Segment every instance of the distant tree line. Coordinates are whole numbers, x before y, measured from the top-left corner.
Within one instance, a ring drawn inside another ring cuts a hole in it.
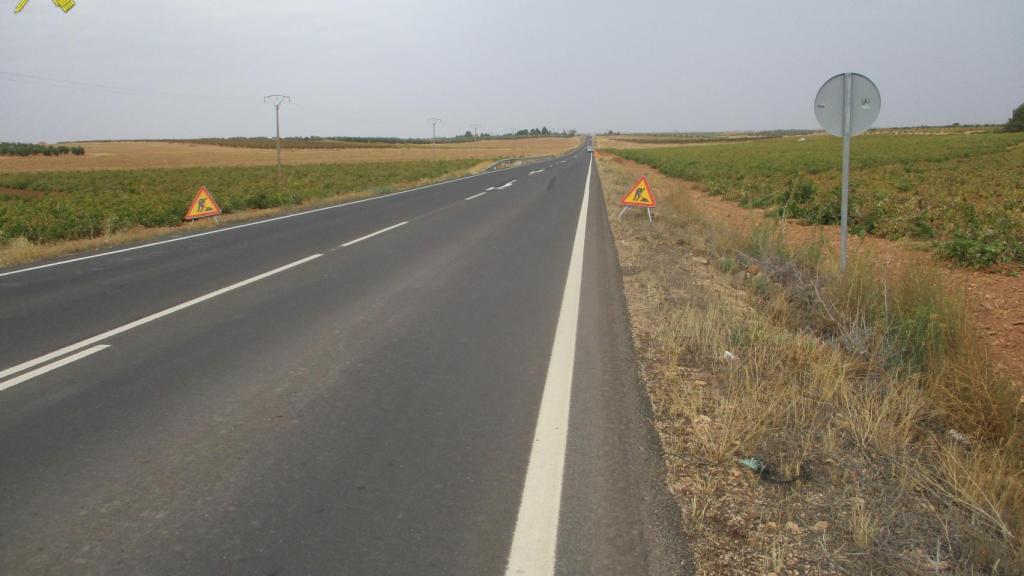
[[[535,137],[546,137],[550,136],[559,137],[566,137],[575,136],[578,132],[574,129],[565,130],[558,132],[550,130],[545,126],[537,128],[522,129],[503,134],[480,133],[481,138],[497,139],[510,138]]]
[[[77,146],[66,146],[62,145],[54,146],[42,144],[19,143],[7,142],[0,142],[0,156],[22,156],[22,157],[35,155],[56,156],[71,154],[78,156],[84,155],[85,151],[83,147]]]
[[[558,133],[552,132],[545,126],[539,128],[535,128],[518,130],[515,134],[517,136],[547,136],[551,135],[556,136],[573,136],[576,134],[576,130],[569,130]]]

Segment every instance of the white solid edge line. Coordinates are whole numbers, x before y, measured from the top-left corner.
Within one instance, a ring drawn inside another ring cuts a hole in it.
[[[214,291],[179,304],[70,345],[36,358],[6,369],[0,372],[0,378],[14,374],[64,355],[156,320],[232,291],[313,260],[322,256],[322,253],[313,255]]]
[[[394,229],[402,226],[408,223],[408,221],[404,221],[393,225],[374,232],[347,242],[340,245],[342,247],[348,247],[362,241],[384,233]]]
[[[592,160],[588,168],[585,188],[548,368],[536,427],[505,576],[517,575],[546,576],[554,574],[561,497],[570,411],[570,406],[583,271],[583,258],[590,188]]]
[[[484,195],[488,192],[485,189],[485,191],[465,198],[465,200],[471,200]]]
[[[98,258],[114,255],[155,246],[217,234],[305,215],[387,198],[486,175],[517,169],[523,167],[514,167],[480,173],[443,181],[397,192],[322,207],[266,219],[259,220],[238,225],[194,234],[190,234],[165,240],[99,253],[6,272],[0,272],[0,278],[7,276]]]
[[[51,371],[86,357],[109,347],[109,345],[102,344],[97,345],[31,371],[6,381],[0,382],[0,391],[10,388],[23,382]]]

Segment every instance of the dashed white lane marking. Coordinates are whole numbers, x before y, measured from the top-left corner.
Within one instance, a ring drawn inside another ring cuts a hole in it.
[[[12,367],[0,371],[0,379],[49,361],[88,346],[95,344],[112,337],[203,302],[308,262],[322,256],[322,254],[316,254],[260,274],[171,307],[70,345]]]
[[[466,201],[471,200],[479,197],[484,195],[488,192],[485,189],[485,191],[465,198]]]
[[[401,222],[366,235],[347,242],[340,245],[340,247],[348,247],[365,240],[384,233],[402,226],[408,223],[408,221]]]
[[[562,487],[569,421],[571,396],[583,271],[583,262],[592,162],[589,167],[552,349],[512,544],[505,575],[550,576],[554,574]]]
[[[541,173],[545,170],[543,169],[540,169],[532,171],[527,175],[531,176],[536,174]]]
[[[517,180],[514,179],[499,187],[496,189],[505,189],[513,185]]]
[[[100,344],[61,359],[55,362],[45,365],[16,377],[5,381],[0,382],[0,392],[26,381],[81,359],[100,351],[109,347],[110,345]]]
[[[56,262],[5,272],[0,272],[0,277],[8,276],[72,263],[87,260],[109,256],[165,244],[173,243],[231,231],[311,214],[384,199],[426,189],[445,185],[477,177],[515,169],[515,167],[488,172],[484,172],[378,196],[336,204],[280,216],[213,230],[115,250],[73,258]]]

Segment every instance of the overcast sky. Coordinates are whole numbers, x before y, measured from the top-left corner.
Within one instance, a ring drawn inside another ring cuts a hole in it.
[[[1024,97],[1024,0],[733,1],[635,0],[536,1],[444,0],[415,1],[281,0],[82,0],[66,15],[47,0],[31,0],[21,14],[12,14],[17,0],[0,0],[5,6],[0,13],[0,140],[15,141],[263,135],[273,134],[273,109],[261,101],[265,93],[291,94],[294,103],[282,107],[283,135],[367,135],[430,136],[429,116],[440,116],[439,135],[462,133],[475,123],[490,133],[535,126],[586,131],[710,131],[816,127],[812,104],[819,84],[837,72],[857,71],[873,79],[883,95],[879,126],[1003,122]]]

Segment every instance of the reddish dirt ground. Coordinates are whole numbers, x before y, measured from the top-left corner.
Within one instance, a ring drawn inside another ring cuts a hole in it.
[[[44,193],[35,191],[14,189],[8,188],[0,187],[0,195],[5,195],[27,197],[36,197],[44,195]]]

